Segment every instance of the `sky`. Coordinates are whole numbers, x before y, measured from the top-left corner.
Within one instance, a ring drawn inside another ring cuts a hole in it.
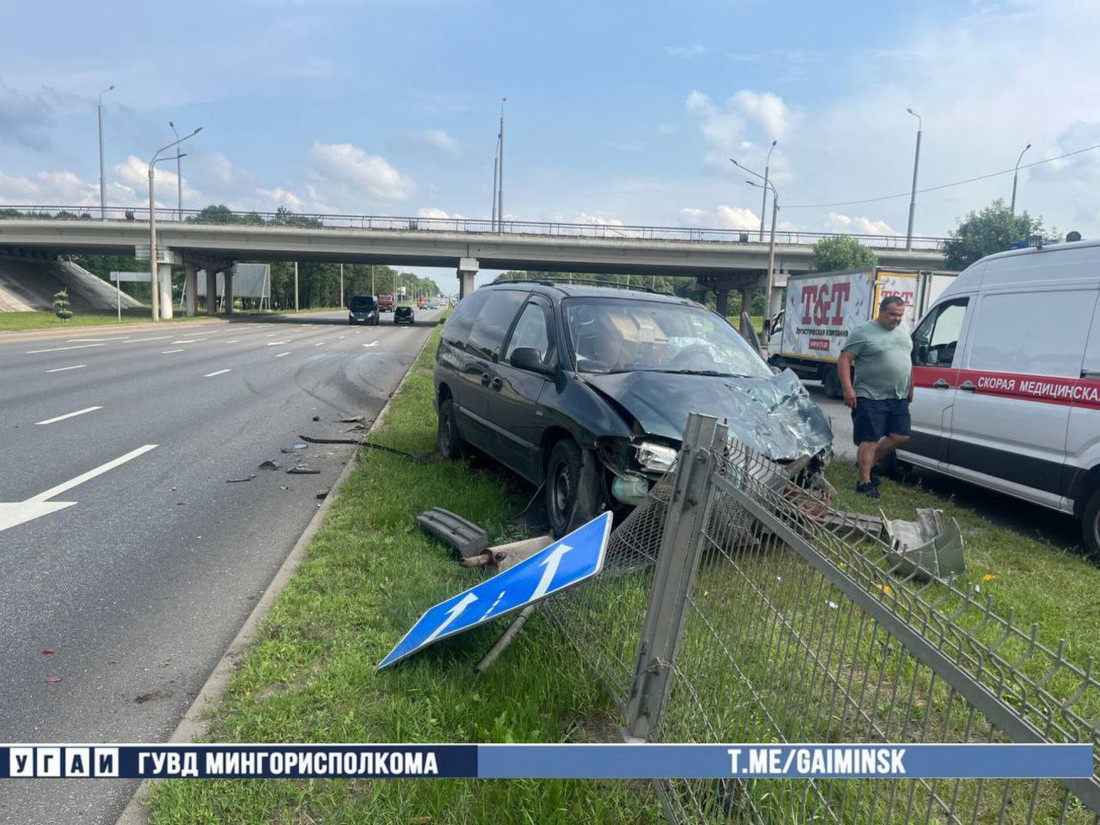
[[[736,0],[504,2],[500,0],[193,0],[183,3],[0,0],[0,204],[94,206],[99,204],[97,105],[102,95],[108,205],[147,206],[147,163],[160,147],[201,125],[182,159],[184,208],[222,203],[234,209],[395,216],[489,218],[501,107],[505,116],[503,203],[508,219],[678,227],[759,228],[762,194],[728,158],[762,174],[771,143],[770,176],[780,196],[779,228],[795,231],[906,234],[918,122],[922,130],[918,190],[992,174],[984,180],[917,193],[914,235],[945,236],[967,212],[1012,196],[1012,170],[1023,148],[1016,208],[1043,217],[1046,227],[1100,237],[1100,148],[1064,156],[1100,144],[1100,4],[1092,0],[929,0],[913,3]],[[176,205],[175,164],[157,164],[157,202]]]

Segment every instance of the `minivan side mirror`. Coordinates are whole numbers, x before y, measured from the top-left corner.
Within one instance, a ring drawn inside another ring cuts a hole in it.
[[[539,353],[536,349],[528,347],[517,347],[511,354],[509,360],[510,365],[516,368],[543,374],[550,374],[554,371],[544,363]]]

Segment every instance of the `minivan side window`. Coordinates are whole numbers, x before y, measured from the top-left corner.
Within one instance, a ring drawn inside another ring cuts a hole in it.
[[[533,302],[527,304],[518,320],[508,345],[504,360],[508,361],[515,350],[522,347],[535,349],[539,354],[541,360],[545,363],[549,352],[550,342],[546,311],[540,304]]]
[[[505,337],[519,308],[527,297],[527,292],[512,290],[493,290],[479,313],[467,340],[466,347],[468,351],[494,361],[499,358]]]
[[[1069,289],[985,294],[980,300],[970,334],[968,369],[1079,378],[1084,350],[1097,298],[1096,290]]]
[[[461,300],[445,324],[442,333],[443,340],[450,344],[460,347],[464,345],[480,309],[486,301],[489,295],[487,291],[476,290]]]
[[[968,304],[967,297],[942,304],[921,322],[913,334],[913,364],[919,366],[929,366],[950,367],[953,360]]]

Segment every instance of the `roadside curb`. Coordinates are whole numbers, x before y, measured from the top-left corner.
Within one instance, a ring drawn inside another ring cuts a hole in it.
[[[203,716],[205,709],[221,697],[238,665],[258,637],[257,632],[262,621],[304,560],[311,541],[322,525],[338,494],[351,474],[360,466],[360,449],[357,448],[341,474],[295,544],[284,562],[213,670],[169,739],[167,744],[182,744],[194,741],[207,731],[207,723]],[[140,785],[117,820],[115,825],[148,825],[148,801],[154,782],[165,780],[145,779]],[[364,441],[384,423],[393,400],[402,390],[424,349],[432,338],[430,331],[424,343],[416,352],[408,370],[390,396],[364,436]]]

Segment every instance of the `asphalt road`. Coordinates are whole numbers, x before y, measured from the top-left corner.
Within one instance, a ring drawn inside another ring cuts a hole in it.
[[[928,490],[978,512],[994,523],[1039,540],[1076,555],[1088,556],[1083,546],[1079,522],[1055,511],[932,472],[917,470],[911,480]],[[831,399],[826,396],[819,382],[803,382],[812,398],[830,419],[834,434],[834,454],[842,460],[854,463],[856,450],[852,440],[852,424],[850,412],[841,399]],[[1092,559],[1099,564],[1100,559]]]
[[[163,324],[154,329],[75,330],[64,337],[0,337],[0,668],[0,742],[134,743],[165,742],[319,506],[318,495],[330,488],[351,456],[352,446],[315,446],[285,454],[303,436],[356,438],[341,418],[361,415],[371,422],[408,369],[440,313],[419,313],[414,327],[348,327],[344,313],[217,324]],[[93,780],[6,780],[0,787],[0,823],[113,823],[136,788],[136,782]],[[321,472],[314,475],[287,474],[298,462]],[[279,469],[259,469],[265,461],[275,461]]]

